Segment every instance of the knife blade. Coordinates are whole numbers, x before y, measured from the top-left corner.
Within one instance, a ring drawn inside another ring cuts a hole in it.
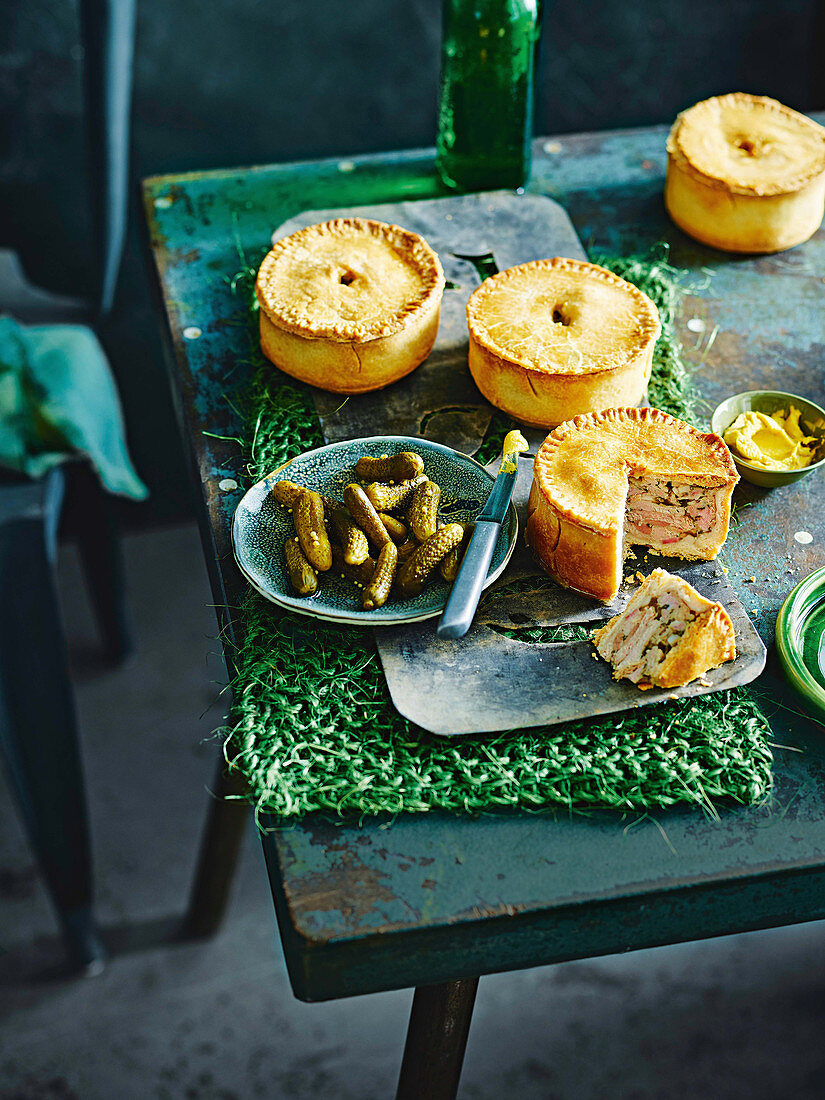
[[[470,627],[483,589],[500,531],[509,506],[518,470],[518,453],[527,450],[529,445],[520,432],[516,430],[508,433],[504,441],[500,468],[486,503],[476,518],[474,531],[437,627],[437,637],[444,639],[455,639],[463,636]]]

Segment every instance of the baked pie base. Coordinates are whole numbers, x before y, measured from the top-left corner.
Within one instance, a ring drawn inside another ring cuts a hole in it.
[[[439,327],[440,305],[433,305],[412,324],[397,333],[370,341],[359,342],[307,337],[288,332],[275,324],[261,311],[260,316],[260,340],[263,354],[280,369],[295,378],[327,391],[344,394],[356,394],[383,388],[409,374],[426,359],[433,347]]]
[[[582,261],[558,258],[529,262],[502,272],[484,281],[471,297],[467,309],[470,371],[481,393],[493,404],[521,422],[534,427],[551,427],[581,414],[613,407],[639,404],[644,397],[651,370],[653,351],[660,327],[656,306],[638,289],[602,267]]]
[[[400,227],[366,219],[342,218],[309,227],[277,242],[262,262],[255,286],[260,308],[261,350],[276,366],[293,377],[332,392],[352,394],[383,388],[414,370],[429,354],[438,332],[444,277],[438,257],[422,237]]]
[[[534,464],[534,478],[529,500],[526,539],[538,561],[560,584],[607,603],[621,586],[624,556],[631,546],[644,546],[659,553],[689,560],[712,560],[727,539],[732,491],[739,478],[729,451],[720,437],[699,431],[657,409],[616,408],[580,417],[557,427],[541,445]]]
[[[688,234],[703,243],[722,250],[746,253],[767,253],[785,250],[805,241],[820,227],[825,209],[825,128],[768,97],[734,93],[699,102],[678,117],[667,140],[668,163],[664,202],[673,221]]]

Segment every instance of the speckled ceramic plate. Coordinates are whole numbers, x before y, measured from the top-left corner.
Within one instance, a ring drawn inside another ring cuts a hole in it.
[[[279,480],[288,479],[341,500],[345,485],[358,480],[354,468],[358,458],[415,450],[425,459],[424,472],[442,487],[440,514],[444,521],[471,521],[481,509],[495,480],[476,460],[438,443],[402,436],[377,436],[331,444],[298,456],[253,486],[240,501],[233,519],[232,536],[235,559],[243,574],[259,593],[276,604],[297,613],[344,623],[374,626],[390,626],[440,615],[450,588],[438,577],[416,598],[401,601],[392,595],[383,607],[366,613],[360,606],[360,591],[350,582],[334,573],[320,574],[318,592],[312,597],[296,597],[290,586],[283,555],[284,542],[295,533],[291,514],[274,500],[270,487]],[[485,587],[502,573],[515,547],[518,525],[515,509],[511,502],[493,557]]]

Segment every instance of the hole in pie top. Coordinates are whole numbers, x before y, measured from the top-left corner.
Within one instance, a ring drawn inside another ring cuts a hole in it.
[[[736,141],[736,147],[744,152],[747,156],[755,156],[757,152],[756,144],[749,138],[741,138]]]
[[[570,325],[570,318],[565,314],[563,306],[556,306],[552,312],[552,321],[557,324],[566,325]]]
[[[339,281],[342,285],[349,286],[354,282],[357,277],[356,273],[352,272],[351,270],[347,270],[340,275]]]

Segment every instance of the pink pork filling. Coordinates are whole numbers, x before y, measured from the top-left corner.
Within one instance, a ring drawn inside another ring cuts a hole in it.
[[[665,592],[658,595],[651,603],[628,613],[621,623],[621,631],[608,648],[608,653],[603,653],[624,676],[636,683],[646,674],[651,675],[662,662],[670,650],[679,640],[694,616],[691,612],[674,593]]]
[[[659,481],[643,478],[630,478],[626,507],[625,531],[629,541],[667,545],[675,544],[686,537],[695,537],[708,532],[714,525],[716,517],[714,490],[702,486]]]

